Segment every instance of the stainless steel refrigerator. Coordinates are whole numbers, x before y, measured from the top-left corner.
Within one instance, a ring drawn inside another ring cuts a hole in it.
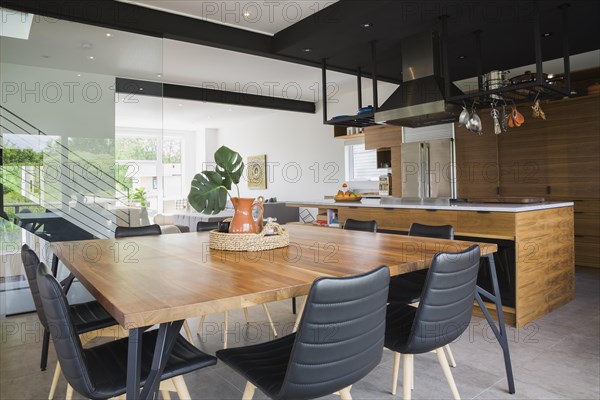
[[[455,198],[455,178],[454,145],[453,139],[438,139],[420,142],[403,143],[401,147],[402,181],[402,197],[429,198]]]

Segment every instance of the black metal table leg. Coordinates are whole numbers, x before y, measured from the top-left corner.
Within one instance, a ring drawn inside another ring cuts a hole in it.
[[[155,399],[160,385],[161,377],[167,361],[181,330],[184,320],[167,323],[164,323],[160,325],[150,373],[142,390],[140,398],[145,400],[147,399],[151,400]]]
[[[499,288],[493,254],[487,255],[489,260],[489,264],[494,294],[490,293],[478,286],[475,297],[487,321],[495,335],[503,351],[506,372],[509,390],[510,395],[515,393],[515,388],[508,343]],[[498,327],[495,323],[484,303],[482,297],[482,295],[495,303],[498,320]]]
[[[45,371],[47,367],[48,354],[49,348],[50,333],[48,329],[44,329],[42,347],[42,351],[40,363],[40,370]]]
[[[127,375],[126,398],[128,400],[135,400],[139,399],[140,391],[139,393],[141,370],[141,360],[142,338],[145,328],[135,328],[129,330],[128,348]]]
[[[160,324],[159,331],[155,347],[151,369],[144,386],[140,393],[141,361],[142,339],[143,333],[147,328],[138,328],[129,330],[129,334],[127,376],[127,389],[126,396],[127,400],[150,399],[155,399],[158,391],[162,374],[169,356],[178,337],[184,321],[184,320]]]

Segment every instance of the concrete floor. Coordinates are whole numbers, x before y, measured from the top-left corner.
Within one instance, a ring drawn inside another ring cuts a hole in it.
[[[581,269],[576,272],[576,300],[543,318],[520,329],[509,328],[510,346],[516,384],[516,395],[508,394],[501,350],[484,320],[474,317],[470,327],[452,347],[458,366],[451,370],[463,399],[600,399],[600,270]],[[38,368],[41,345],[41,332],[35,313],[2,319],[0,355],[0,399],[46,399],[56,359],[51,347],[48,370],[42,373]],[[220,362],[215,366],[184,376],[192,397],[200,399],[240,399],[245,383],[242,378]],[[434,354],[415,356],[415,380],[414,399],[439,399],[452,398]],[[365,378],[352,387],[353,399],[384,399],[401,398],[401,372],[397,396],[391,396],[392,353],[385,350],[381,363]],[[229,347],[254,343],[272,338],[262,307],[252,307],[250,311],[251,325],[246,327],[242,311],[230,313]],[[196,336],[195,343],[203,350],[212,354],[222,346],[221,328],[222,313],[207,317],[202,337]],[[293,323],[289,301],[269,304],[274,320],[279,321],[277,330],[289,332]],[[66,382],[61,377],[55,399],[65,398]],[[189,323],[195,333],[199,319],[190,319]],[[261,392],[257,391],[254,399],[266,398]],[[340,399],[332,394],[328,399]]]

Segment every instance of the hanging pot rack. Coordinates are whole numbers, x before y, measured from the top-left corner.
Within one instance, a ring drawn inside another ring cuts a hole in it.
[[[563,35],[562,39],[564,72],[562,77],[563,87],[559,87],[556,83],[556,79],[552,82],[544,79],[541,38],[542,38],[539,6],[536,1],[533,17],[533,29],[535,56],[535,77],[534,81],[506,85],[498,88],[483,90],[483,68],[481,34],[482,30],[474,31],[475,45],[477,55],[476,70],[478,81],[478,90],[473,93],[469,93],[457,96],[450,96],[450,84],[452,80],[449,74],[447,46],[448,40],[448,16],[441,16],[442,66],[445,79],[445,87],[446,101],[460,105],[467,101],[474,101],[478,103],[488,103],[499,96],[515,104],[530,102],[533,98],[540,99],[558,99],[571,96],[570,61],[568,27],[569,16],[568,14],[569,4],[563,4],[558,7],[562,15]],[[374,102],[372,112],[367,112],[354,115],[345,115],[327,119],[327,95],[326,76],[327,66],[326,59],[322,59],[323,124],[350,127],[365,127],[375,125],[374,115],[378,108],[376,42],[372,40],[371,44],[373,95]],[[358,67],[357,72],[358,102],[358,108],[362,109],[362,71]]]

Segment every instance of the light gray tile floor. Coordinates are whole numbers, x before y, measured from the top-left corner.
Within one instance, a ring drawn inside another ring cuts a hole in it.
[[[458,366],[452,369],[461,397],[465,399],[600,399],[600,270],[578,269],[576,276],[576,299],[548,315],[520,329],[509,328],[510,346],[517,391],[515,395],[508,394],[502,354],[501,350],[484,320],[475,317],[469,328],[452,347]],[[41,330],[35,314],[2,318],[0,353],[0,399],[46,399],[56,361],[54,350],[50,351],[48,371],[41,372],[38,367],[41,344]],[[220,362],[215,366],[187,375],[185,379],[192,396],[199,399],[240,399],[245,383],[241,377]],[[414,399],[441,399],[452,398],[434,354],[424,354],[415,357],[415,382]],[[392,353],[386,350],[380,364],[365,378],[352,387],[353,399],[401,399],[401,372],[397,396],[391,396]],[[245,325],[242,311],[230,312],[229,347],[240,346],[273,339],[261,306],[250,308],[250,326]],[[215,314],[207,317],[202,335],[195,337],[195,344],[205,351],[212,354],[222,347],[222,330],[223,314]],[[290,331],[294,320],[289,300],[270,304],[270,309],[279,331]],[[60,399],[65,397],[66,383],[61,377],[55,399]],[[199,319],[188,320],[195,334]],[[257,390],[254,399],[265,399],[264,394]],[[330,395],[326,399],[339,399],[338,395]],[[103,339],[96,339],[92,344],[98,343]]]

